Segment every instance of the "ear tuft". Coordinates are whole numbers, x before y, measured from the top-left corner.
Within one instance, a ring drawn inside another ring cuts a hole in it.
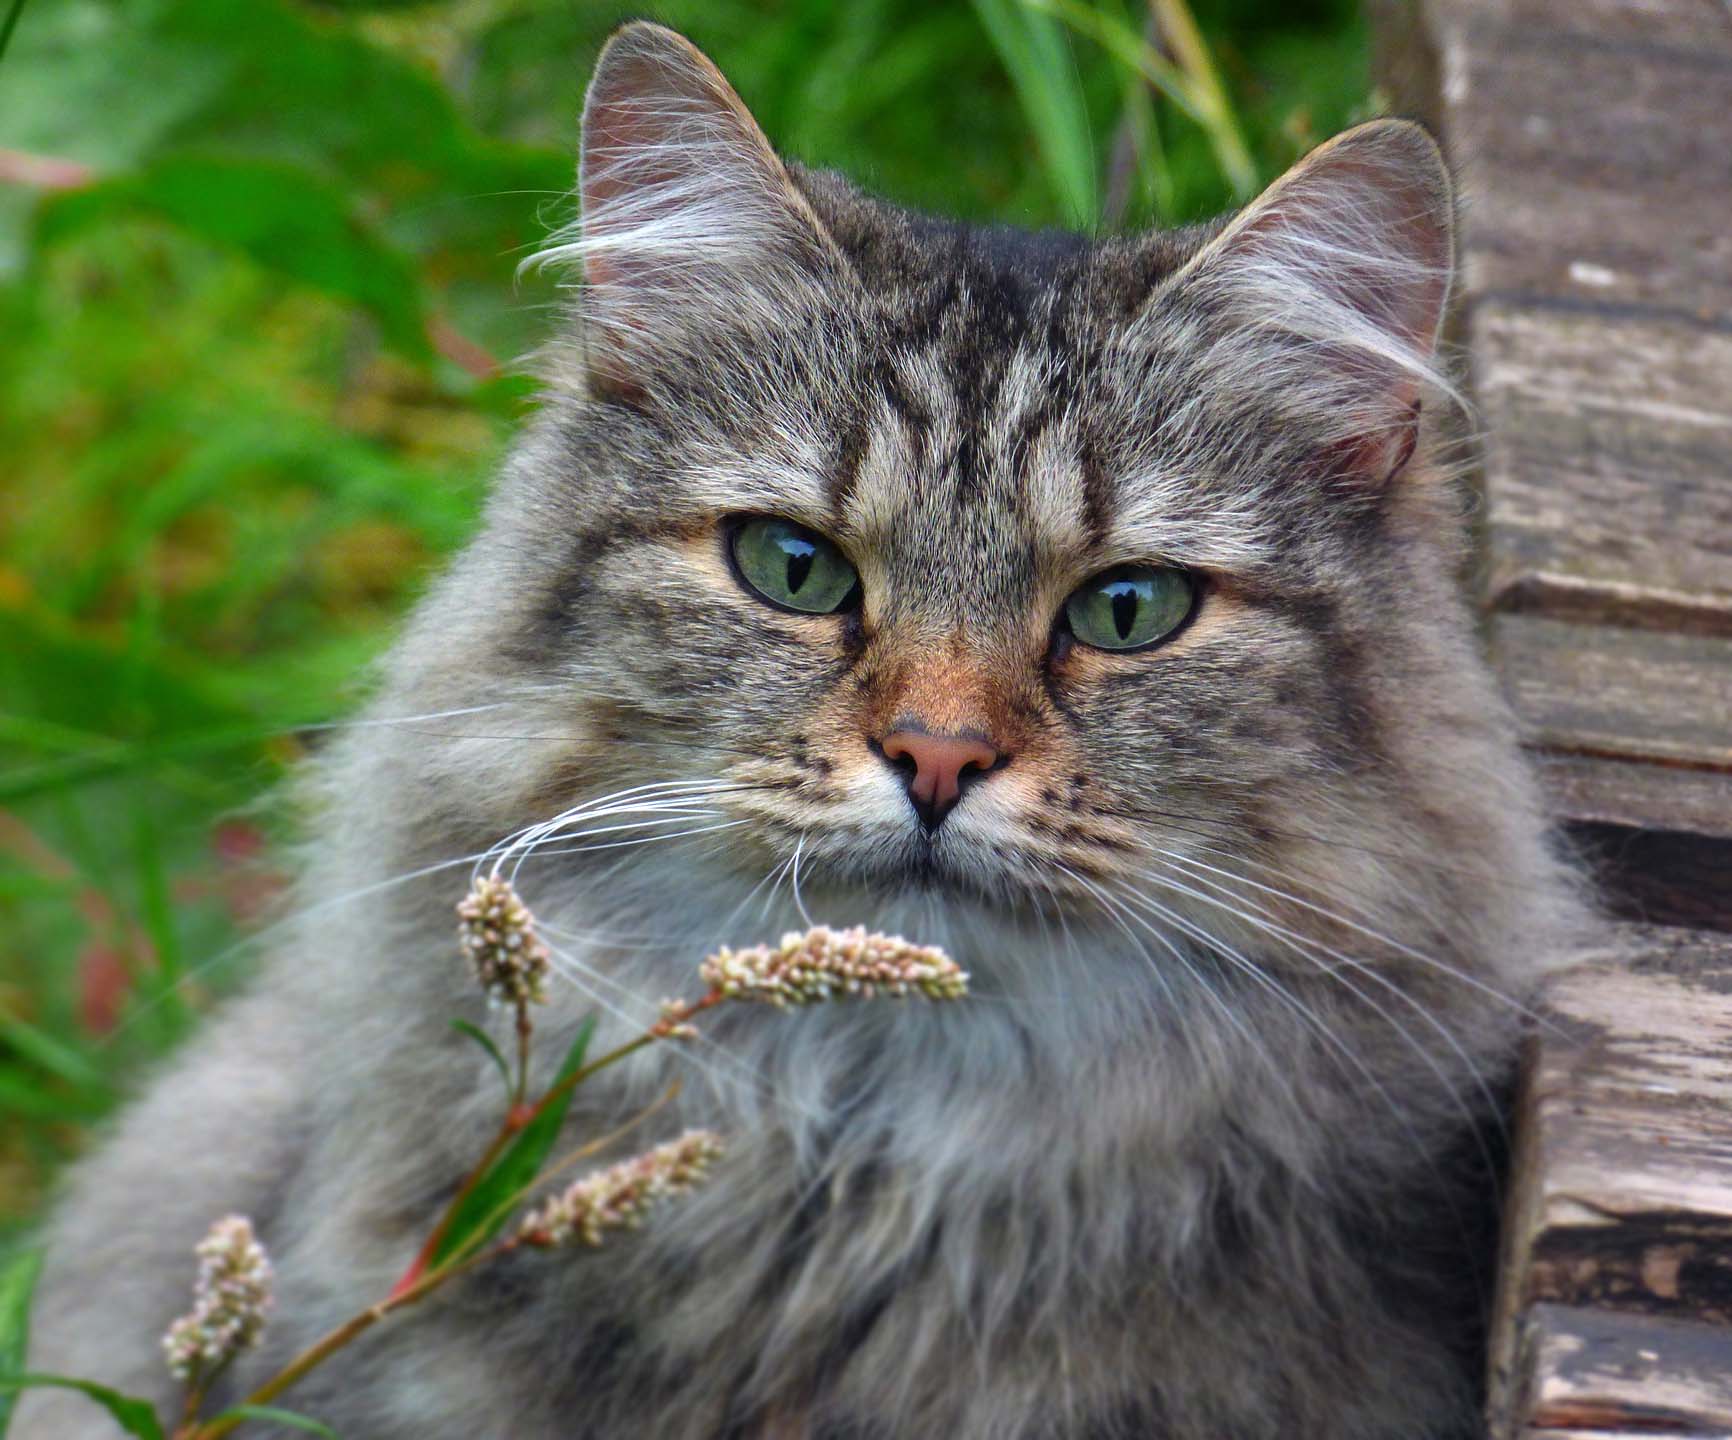
[[[1438,359],[1437,346],[1454,270],[1453,187],[1437,145],[1420,125],[1398,120],[1380,120],[1351,129],[1301,160],[1233,221],[1170,281],[1171,292],[1201,297],[1247,337],[1234,378],[1250,386],[1291,385],[1314,413],[1331,415],[1350,469],[1379,482],[1400,469],[1411,452],[1419,402],[1428,390],[1461,402]]]
[[[658,25],[634,21],[613,34],[599,56],[584,106],[579,174],[580,220],[537,258],[541,263],[581,262],[584,281],[583,313],[592,367],[621,382],[655,344],[709,310],[748,307],[765,288],[765,271],[839,258],[832,241],[743,103],[713,63],[681,35]]]

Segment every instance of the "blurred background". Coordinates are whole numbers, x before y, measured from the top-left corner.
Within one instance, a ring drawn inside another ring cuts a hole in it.
[[[717,59],[781,150],[919,207],[1022,224],[1107,229],[1198,219],[1242,200],[1319,139],[1372,112],[1366,36],[1355,0],[724,0],[669,0],[649,7],[575,0],[0,0],[0,1245],[38,1210],[56,1171],[129,1088],[247,968],[247,941],[282,889],[289,818],[271,799],[275,781],[364,695],[368,665],[433,567],[469,533],[489,471],[534,395],[526,358],[557,316],[558,292],[520,264],[549,227],[569,219],[576,121],[588,66],[613,25],[646,12],[685,32]]]

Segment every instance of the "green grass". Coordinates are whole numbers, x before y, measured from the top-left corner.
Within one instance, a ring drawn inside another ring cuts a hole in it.
[[[284,818],[260,797],[362,691],[367,667],[429,571],[469,534],[486,479],[530,393],[509,369],[539,338],[554,293],[514,269],[549,224],[565,217],[582,80],[603,36],[636,6],[552,0],[32,0],[18,15],[0,71],[0,149],[58,161],[62,188],[0,180],[0,886],[0,1235],[37,1214],[51,1177],[134,1082],[246,968],[246,928],[282,882]],[[1348,0],[1197,0],[1156,2],[1167,43],[1149,47],[1141,7],[1115,0],[671,0],[657,12],[710,50],[787,153],[847,171],[895,199],[970,217],[1093,227],[1194,219],[1229,204],[1368,107],[1363,24]],[[1136,165],[1115,178],[1113,154],[1127,148]]]

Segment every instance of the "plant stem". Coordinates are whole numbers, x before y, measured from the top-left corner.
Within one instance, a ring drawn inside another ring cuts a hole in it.
[[[727,998],[720,989],[713,989],[699,999],[669,1012],[656,1024],[632,1040],[569,1075],[548,1090],[537,1103],[524,1123],[530,1123],[555,1100],[563,1096],[594,1075],[652,1043],[670,1036],[672,1028],[717,1005]]]
[[[465,1180],[416,1257],[385,1299],[362,1311],[314,1343],[241,1402],[242,1407],[267,1404],[325,1360],[397,1310],[418,1301],[459,1274],[515,1250],[523,1242],[516,1235],[491,1248],[478,1250],[429,1273],[429,1265],[460,1206],[485,1176],[511,1139],[560,1097],[591,1076],[656,1041],[670,1037],[675,1027],[726,999],[720,990],[712,990],[696,1001],[669,1010],[657,1024],[556,1084],[527,1112],[521,1098],[527,1082],[527,1034],[520,1024],[521,1065],[518,1092],[510,1111],[484,1155]],[[218,1419],[197,1427],[189,1422],[198,1405],[189,1397],[188,1419],[176,1433],[176,1440],[218,1440],[241,1422],[238,1418]],[[569,1154],[550,1173],[556,1173],[583,1156],[613,1142],[677,1093],[677,1081],[668,1093],[618,1131]]]
[[[508,1115],[478,1163],[471,1169],[415,1258],[396,1283],[390,1298],[405,1294],[417,1285],[445,1240],[461,1206],[482,1181],[515,1136],[530,1125],[551,1104],[596,1073],[657,1040],[667,1038],[672,1027],[721,1002],[724,996],[716,989],[695,1001],[679,1007],[642,1034],[575,1072],[549,1089],[534,1106],[526,1109],[523,1098],[527,1082],[526,1049],[521,1059],[519,1080]],[[520,1047],[528,1045],[520,1021]]]
[[[266,1405],[325,1360],[397,1310],[421,1300],[453,1278],[486,1261],[496,1260],[518,1248],[522,1240],[514,1236],[487,1250],[483,1250],[425,1276],[408,1289],[391,1296],[351,1318],[301,1352],[288,1366],[245,1397],[237,1408]],[[218,1440],[242,1423],[243,1416],[215,1419],[191,1431],[184,1440]]]
[[[1150,0],[1150,7],[1172,53],[1194,86],[1207,118],[1203,124],[1220,165],[1239,199],[1247,199],[1256,192],[1257,169],[1244,139],[1233,106],[1186,0]]]

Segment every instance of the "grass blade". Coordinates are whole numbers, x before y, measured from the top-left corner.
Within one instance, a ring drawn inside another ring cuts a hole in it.
[[[1034,135],[1050,186],[1068,225],[1092,229],[1098,218],[1097,181],[1093,138],[1084,97],[1063,29],[1050,15],[1034,11],[1014,0],[974,0],[974,8],[1009,75]]]
[[[276,1407],[261,1405],[242,1405],[224,1412],[213,1419],[259,1420],[324,1437],[324,1440],[341,1440],[336,1432],[327,1425],[303,1415]]]
[[[12,1259],[0,1272],[0,1374],[11,1374],[21,1370],[26,1361],[28,1346],[30,1310],[42,1259],[40,1251],[26,1251]],[[4,1440],[15,1403],[15,1395],[0,1392],[0,1440]]]

